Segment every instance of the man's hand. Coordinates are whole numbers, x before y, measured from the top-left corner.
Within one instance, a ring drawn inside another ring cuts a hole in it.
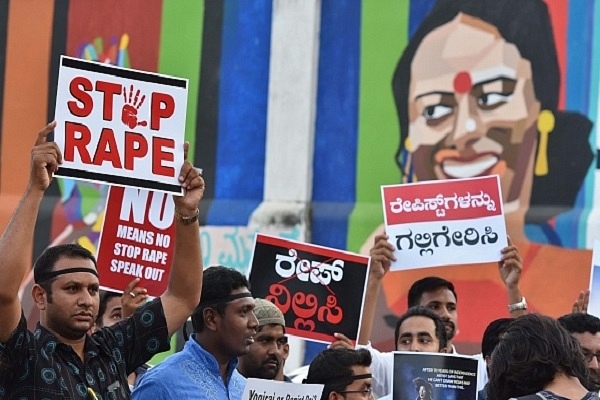
[[[329,345],[328,348],[340,348],[355,349],[355,347],[351,340],[341,333],[334,333],[334,337],[338,340],[336,340]]]
[[[584,290],[579,293],[578,297],[574,303],[572,309],[572,313],[587,313],[589,301],[590,291],[588,290]]]
[[[501,278],[508,289],[513,289],[518,287],[523,267],[521,257],[517,247],[512,242],[510,238],[508,238],[508,243],[509,245],[501,250],[502,257],[499,263],[499,270]]]
[[[375,243],[373,248],[371,248],[370,253],[371,260],[370,267],[369,280],[381,280],[389,270],[392,262],[397,260],[393,255],[394,251],[394,247],[387,241],[389,237],[385,234],[380,234],[375,237]]]
[[[138,287],[136,285],[140,282],[140,278],[136,278],[127,284],[121,297],[122,315],[123,319],[128,317],[132,315],[137,308],[146,303],[148,297],[146,288]]]
[[[387,242],[388,236],[384,233],[375,236],[374,241],[374,245],[370,250],[370,265],[362,317],[362,321],[357,340],[357,344],[367,344],[370,340],[372,328],[375,316],[375,310],[382,280],[391,267],[391,263],[396,260],[394,256],[394,246]],[[341,345],[344,340],[348,341],[346,337],[340,334],[342,339],[333,343]]]
[[[187,159],[189,147],[189,142],[184,142],[184,163],[180,171],[179,177],[179,181],[184,191],[184,196],[173,196],[176,210],[184,216],[193,216],[197,211],[198,205],[203,196],[205,187],[205,182],[200,174]]]
[[[43,191],[47,189],[51,182],[54,174],[62,162],[62,155],[60,150],[55,142],[47,142],[47,136],[53,131],[56,126],[56,122],[54,121],[44,127],[38,134],[35,145],[31,152],[31,163],[30,180],[28,188]]]

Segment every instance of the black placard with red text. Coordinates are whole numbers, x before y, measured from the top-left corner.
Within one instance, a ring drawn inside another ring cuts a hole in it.
[[[359,331],[370,258],[365,256],[334,249],[261,234],[257,234],[249,275],[249,279],[253,296],[267,299],[277,305],[282,311],[285,317],[287,333],[307,339],[324,342],[334,341],[333,333],[340,332],[356,342]]]

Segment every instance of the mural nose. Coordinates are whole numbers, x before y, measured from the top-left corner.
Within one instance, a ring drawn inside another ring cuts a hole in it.
[[[456,149],[462,151],[468,148],[481,137],[483,131],[481,122],[475,113],[476,111],[468,95],[462,95],[456,107],[456,118],[453,131],[451,133],[448,137],[448,146]]]

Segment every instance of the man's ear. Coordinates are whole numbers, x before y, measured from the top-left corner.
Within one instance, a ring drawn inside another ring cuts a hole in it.
[[[220,315],[215,309],[206,307],[203,311],[203,314],[204,324],[206,328],[212,331],[217,331],[218,323],[220,319]]]
[[[487,366],[489,367],[491,364],[491,357],[492,356],[489,355],[485,356],[485,361]]]
[[[439,351],[439,353],[451,353],[451,352],[447,350],[449,350],[448,347],[443,347],[445,348],[441,348]]]
[[[289,355],[289,343],[286,343],[283,347],[283,359],[286,361]]]
[[[46,290],[39,285],[38,284],[34,284],[32,288],[32,296],[37,308],[40,310],[46,310],[47,300]]]
[[[338,400],[343,397],[340,396],[337,392],[333,391],[329,393],[328,400]]]

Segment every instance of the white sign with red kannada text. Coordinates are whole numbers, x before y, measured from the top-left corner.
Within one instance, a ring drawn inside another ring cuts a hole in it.
[[[391,270],[404,270],[449,265],[499,261],[501,257],[501,249],[507,246],[506,226],[503,214],[502,199],[498,176],[493,176],[464,179],[426,181],[417,183],[386,186],[381,187],[386,232],[395,250],[396,261],[392,265]]]

